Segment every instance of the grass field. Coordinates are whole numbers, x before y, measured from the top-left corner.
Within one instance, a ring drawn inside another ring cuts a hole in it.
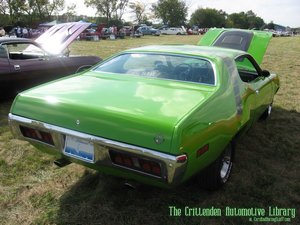
[[[54,158],[41,153],[25,142],[14,139],[11,134],[7,125],[7,116],[11,102],[0,102],[0,224],[101,224],[108,225],[191,224],[204,225],[211,224],[215,225],[226,224],[274,224],[268,223],[249,222],[249,217],[190,217],[186,216],[174,217],[169,216],[169,206],[175,206],[183,209],[185,206],[207,208],[215,207],[224,210],[226,206],[248,208],[252,207],[268,209],[268,207],[296,208],[296,217],[289,224],[300,224],[300,90],[300,37],[287,37],[285,38],[273,38],[266,54],[262,67],[279,74],[281,79],[281,88],[275,97],[273,110],[271,119],[267,122],[257,123],[246,135],[239,139],[237,145],[236,160],[230,180],[224,188],[216,192],[208,192],[199,188],[193,180],[174,190],[165,190],[141,185],[134,189],[125,188],[122,180],[99,173],[74,164],[60,169],[53,165]],[[95,55],[105,58],[121,50],[151,44],[196,44],[200,36],[170,36],[152,37],[146,36],[139,39],[129,39],[112,41],[108,40],[97,42],[76,42],[71,47],[71,54]]]

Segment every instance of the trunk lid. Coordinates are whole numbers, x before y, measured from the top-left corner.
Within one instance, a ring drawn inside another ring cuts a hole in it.
[[[130,76],[111,74],[103,74],[90,72],[85,74],[45,85],[23,92],[17,98],[11,110],[13,114],[25,117],[66,128],[126,143],[157,150],[163,152],[170,152],[172,138],[174,130],[177,124],[189,114],[193,109],[209,98],[217,87],[208,86],[197,84]],[[164,140],[162,143],[157,144],[154,139],[158,137]]]
[[[205,46],[215,46],[219,47],[235,49],[244,51],[250,53],[254,57],[258,64],[261,64],[265,53],[272,36],[272,33],[264,31],[250,30],[234,29],[212,28],[200,39],[198,45]]]

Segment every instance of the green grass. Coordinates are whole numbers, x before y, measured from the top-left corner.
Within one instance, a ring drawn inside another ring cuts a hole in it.
[[[231,178],[225,187],[216,192],[208,192],[200,189],[193,180],[174,190],[166,190],[140,185],[134,190],[125,188],[122,180],[96,172],[75,164],[59,169],[53,165],[53,158],[38,151],[26,142],[20,141],[13,138],[7,125],[7,116],[11,102],[0,102],[0,224],[112,224],[116,225],[149,224],[198,224],[273,224],[248,222],[248,218],[222,218],[180,217],[169,217],[169,206],[183,207],[219,207],[223,209],[227,206],[234,207],[257,207],[266,209],[270,206],[297,208],[296,218],[289,224],[300,224],[300,213],[299,209],[300,201],[300,147],[300,81],[299,77],[300,65],[300,37],[288,37],[286,38],[273,38],[270,44],[263,63],[263,68],[279,73],[281,80],[281,87],[274,100],[274,107],[270,121],[255,124],[253,128],[244,136],[237,141],[236,161]],[[200,36],[168,36],[154,37],[146,36],[140,39],[110,40],[95,42],[76,42],[70,47],[72,54],[95,55],[105,58],[121,50],[151,44],[194,44],[198,42]]]

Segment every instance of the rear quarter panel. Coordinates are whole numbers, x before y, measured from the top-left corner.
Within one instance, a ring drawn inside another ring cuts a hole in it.
[[[237,104],[234,89],[234,82],[230,79],[230,75],[227,67],[222,60],[214,61],[216,70],[217,83],[214,94],[209,97],[205,102],[197,107],[178,124],[175,130],[174,136],[173,149],[175,150],[179,149],[179,153],[186,153],[188,156],[188,164],[184,179],[185,181],[187,179],[216,160],[238,131],[240,126],[240,116],[237,110]],[[197,150],[208,144],[209,146],[209,150],[200,156],[197,156]]]

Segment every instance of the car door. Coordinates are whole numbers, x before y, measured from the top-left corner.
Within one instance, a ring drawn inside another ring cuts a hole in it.
[[[142,34],[144,35],[148,33],[147,32],[146,27],[141,27],[140,29]]]
[[[64,60],[57,56],[53,56],[49,55],[41,48],[33,43],[8,43],[7,46],[9,58],[8,59],[9,63],[10,75],[10,84],[12,92],[17,93],[21,91],[32,87],[58,78],[62,76],[70,73],[68,67],[64,65]]]
[[[6,45],[0,45],[0,99],[4,99],[8,94],[10,89],[11,83],[10,72],[10,68],[7,50],[6,47]]]
[[[145,27],[145,34],[150,35],[151,33],[151,31],[149,27]]]
[[[254,59],[254,58],[249,55],[242,55],[235,60],[239,74],[241,79],[244,83],[248,90],[248,98],[253,100],[249,101],[246,100],[248,104],[252,104],[249,107],[251,111],[251,123],[258,119],[258,118],[272,101],[272,97],[273,89],[272,84],[269,78],[270,77],[266,77]],[[254,104],[253,101],[251,101],[254,100]]]

